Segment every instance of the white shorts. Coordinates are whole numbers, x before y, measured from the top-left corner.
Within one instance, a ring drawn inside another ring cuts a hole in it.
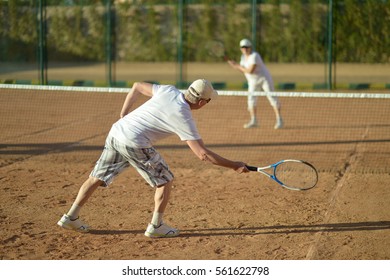
[[[265,78],[263,77],[258,79],[256,83],[248,83],[248,109],[251,109],[256,107],[258,102],[258,97],[260,96],[255,96],[254,97],[253,92],[258,91],[270,92],[274,91],[274,88],[272,82],[270,82]],[[271,106],[279,108],[280,107],[280,103],[278,98],[279,97],[275,96],[268,95],[266,96]]]
[[[148,182],[151,187],[157,187],[165,184],[173,180],[174,177],[167,164],[161,156],[153,147],[147,148],[133,148],[117,141],[114,137],[108,136],[105,143],[104,149],[100,157],[90,175],[90,176],[98,179],[104,182],[106,187],[110,184],[118,174],[131,165],[135,168],[140,175]]]

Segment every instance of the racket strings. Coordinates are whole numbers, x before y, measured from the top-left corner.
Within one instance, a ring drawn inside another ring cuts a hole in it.
[[[225,50],[224,45],[220,42],[209,42],[206,47],[209,51],[210,54],[217,57],[223,57],[225,54]]]
[[[308,189],[314,187],[316,184],[318,179],[318,175],[315,169],[311,166],[305,163],[301,162],[284,162],[276,167],[275,172],[275,177],[286,186],[296,189]]]
[[[224,55],[224,51],[223,47],[217,46],[215,46],[212,51],[213,51],[214,54],[219,57],[223,57]]]

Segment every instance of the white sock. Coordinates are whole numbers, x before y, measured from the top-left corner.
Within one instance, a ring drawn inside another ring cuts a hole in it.
[[[155,212],[154,211],[151,223],[152,224],[156,227],[160,226],[162,222],[163,213]]]
[[[77,205],[78,204],[73,204],[67,214],[70,218],[72,220],[77,219],[79,217],[79,213],[81,209],[81,206]]]

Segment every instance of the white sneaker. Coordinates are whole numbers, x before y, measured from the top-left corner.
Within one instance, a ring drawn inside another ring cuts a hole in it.
[[[250,122],[244,125],[243,127],[246,129],[250,128],[254,128],[258,127],[258,123],[255,121],[256,122],[251,121]]]
[[[278,119],[274,127],[274,129],[279,129],[283,128],[284,125],[283,120],[284,119]]]
[[[156,227],[152,224],[149,224],[145,232],[145,236],[153,238],[161,238],[174,237],[179,235],[179,230],[172,228],[167,225],[163,223],[158,227]]]
[[[71,217],[66,214],[64,214],[57,224],[62,227],[66,229],[68,229],[80,232],[88,232],[90,227],[78,218],[76,220],[72,220],[69,218]]]

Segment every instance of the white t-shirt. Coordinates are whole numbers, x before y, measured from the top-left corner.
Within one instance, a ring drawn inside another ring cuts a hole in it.
[[[255,69],[253,73],[244,73],[245,76],[248,82],[248,84],[253,85],[257,84],[260,78],[264,78],[265,79],[270,83],[272,83],[272,79],[270,74],[263,61],[259,53],[255,52],[252,52],[246,60],[246,58],[244,54],[241,56],[240,65],[246,68],[250,68],[251,66],[255,64],[256,65]]]
[[[182,141],[201,139],[194,121],[189,104],[185,101],[184,96],[180,91],[173,86],[167,85],[154,85],[152,89],[153,94],[152,98],[130,113],[113,124],[109,134],[122,143],[135,148],[144,148],[151,147],[157,141],[174,134],[178,135]]]

